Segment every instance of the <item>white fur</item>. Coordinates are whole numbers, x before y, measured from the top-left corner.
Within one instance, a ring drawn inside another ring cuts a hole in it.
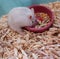
[[[32,20],[34,20],[34,10],[32,9],[27,8],[29,7],[15,7],[17,8],[13,8],[8,14],[8,23],[11,28],[16,31],[19,32],[21,31],[21,27],[27,26],[31,26],[32,24]],[[32,16],[32,18],[31,19],[28,17]]]

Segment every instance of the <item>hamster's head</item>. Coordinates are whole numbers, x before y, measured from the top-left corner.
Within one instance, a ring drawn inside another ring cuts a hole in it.
[[[34,10],[35,9],[31,8],[29,13],[27,13],[29,20],[33,21],[32,22],[33,25],[36,21],[35,12],[34,14]]]

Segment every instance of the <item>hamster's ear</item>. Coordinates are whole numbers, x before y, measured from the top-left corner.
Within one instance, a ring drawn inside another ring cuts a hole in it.
[[[34,10],[35,9],[31,8],[32,13],[34,14]]]

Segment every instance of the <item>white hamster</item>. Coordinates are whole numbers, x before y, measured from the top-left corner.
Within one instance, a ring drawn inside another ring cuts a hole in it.
[[[17,8],[13,8],[8,14],[8,24],[13,30],[18,32],[18,34],[21,30],[21,27],[28,26],[30,26],[34,23],[31,21],[35,21],[34,10],[32,9],[27,8],[29,7],[15,7]]]

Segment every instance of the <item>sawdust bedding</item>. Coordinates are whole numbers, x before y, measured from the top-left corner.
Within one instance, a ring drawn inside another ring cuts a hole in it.
[[[23,30],[23,33],[25,34],[21,35],[9,28],[8,24],[7,23],[7,16],[5,15],[1,17],[0,22],[0,59],[60,59],[60,2],[52,2],[54,3],[44,4],[44,5],[51,8],[52,12],[53,11],[55,15],[54,23],[52,27],[50,28],[48,28],[50,29],[42,33],[35,33],[27,31],[28,30]]]

